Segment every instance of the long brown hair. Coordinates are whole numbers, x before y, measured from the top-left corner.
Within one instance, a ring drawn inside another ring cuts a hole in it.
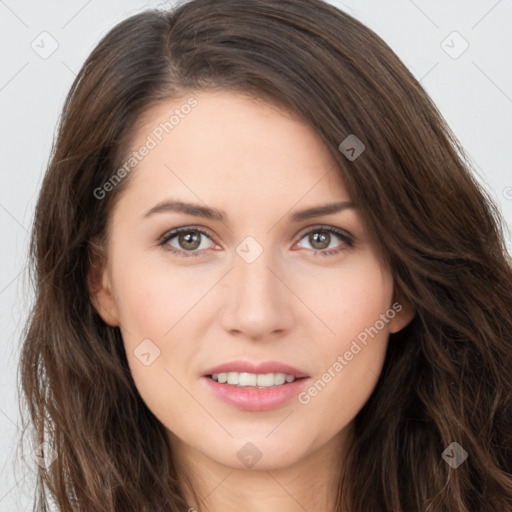
[[[124,163],[138,122],[146,110],[159,102],[209,88],[236,91],[275,102],[299,114],[331,151],[347,188],[379,244],[398,289],[417,311],[414,320],[401,332],[391,336],[384,367],[375,390],[355,420],[354,441],[343,464],[336,511],[479,512],[512,510],[512,265],[504,243],[504,222],[494,204],[473,176],[470,162],[428,95],[394,53],[377,35],[353,18],[321,0],[193,0],[173,9],[144,11],[121,22],[104,37],[85,62],[69,92],[36,209],[30,249],[35,300],[24,334],[19,376],[27,411],[24,429],[31,428],[36,446],[45,441],[58,453],[53,464],[39,468],[35,509],[46,512],[51,497],[61,511],[187,511],[179,476],[164,428],[141,400],[130,374],[119,329],[103,322],[91,302],[87,279],[93,255],[101,252],[91,241],[105,240],[108,216],[131,174],[101,197],[96,194]],[[337,146],[352,133],[366,145],[360,157],[350,160]],[[468,459],[454,469],[440,455],[454,441],[468,453]]]

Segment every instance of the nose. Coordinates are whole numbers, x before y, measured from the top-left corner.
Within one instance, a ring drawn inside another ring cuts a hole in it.
[[[222,314],[222,325],[226,332],[247,338],[255,341],[278,337],[289,331],[293,325],[295,318],[293,312],[294,297],[282,274],[281,267],[272,256],[271,251],[265,251],[254,261],[249,263],[239,256],[235,255],[233,270],[229,273],[228,278],[224,285],[226,301]]]

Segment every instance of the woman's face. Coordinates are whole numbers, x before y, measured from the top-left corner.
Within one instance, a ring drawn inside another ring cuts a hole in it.
[[[174,446],[232,468],[255,467],[262,469],[281,468],[296,463],[341,436],[374,390],[385,356],[389,331],[399,330],[409,319],[393,295],[393,281],[348,194],[331,156],[313,131],[294,116],[278,108],[228,92],[202,92],[196,95],[193,108],[181,108],[189,97],[165,103],[147,112],[132,149],[146,154],[132,171],[128,188],[121,195],[109,222],[108,258],[95,297],[98,310],[107,323],[120,326],[128,360],[137,389],[150,410],[168,430]],[[180,108],[179,121],[171,129],[164,123]],[[342,206],[322,213],[313,211],[335,203]]]

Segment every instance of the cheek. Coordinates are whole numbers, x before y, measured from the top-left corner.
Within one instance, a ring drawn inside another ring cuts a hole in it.
[[[348,349],[350,342],[367,329],[372,327],[391,306],[393,290],[393,283],[391,275],[383,269],[373,253],[367,252],[354,257],[338,269],[332,268],[301,275],[308,275],[307,280],[300,276],[296,289],[300,289],[304,300],[317,316],[309,315],[316,322],[309,327],[315,327],[316,338],[322,334],[322,343],[317,345],[331,355],[335,351]],[[379,322],[379,331],[387,332],[387,322],[384,326]]]
[[[116,298],[122,329],[122,335],[128,363],[136,386],[143,399],[153,411],[178,410],[190,403],[190,397],[179,384],[188,381],[187,371],[191,366],[191,362],[199,350],[209,302],[203,299],[218,279],[206,266],[202,271],[193,266],[177,268],[166,263],[165,258],[150,258],[142,256],[128,256],[114,277]]]
[[[117,301],[121,322],[128,332],[141,336],[163,341],[171,338],[172,332],[180,328],[182,322],[194,309],[199,303],[207,288],[209,280],[199,272],[193,272],[192,267],[186,268],[176,268],[166,264],[164,259],[147,258],[139,257],[127,262],[127,266],[115,277]]]
[[[188,287],[178,273],[141,265],[130,265],[123,275],[118,276],[120,284],[116,290],[122,327],[122,335],[129,367],[136,387],[142,399],[153,413],[161,420],[172,418],[171,410],[175,413],[190,406],[190,397],[179,384],[185,381],[186,371],[195,349],[184,331],[189,327],[187,313],[192,307],[191,300],[184,297],[183,289]]]
[[[117,272],[114,276],[116,301],[120,320],[122,335],[127,358],[132,374],[141,395],[145,398],[155,395],[155,391],[167,384],[172,388],[172,378],[165,370],[186,367],[192,348],[189,343],[180,343],[182,329],[186,327],[187,313],[191,308],[193,297],[189,296],[182,290],[195,289],[193,283],[187,282],[179,271],[156,265],[148,259],[133,256],[124,259],[125,266],[117,266]]]
[[[323,321],[329,328],[320,340],[316,334],[317,357],[322,361],[322,366],[314,381],[299,400],[306,408],[322,410],[333,419],[333,429],[335,430],[348,423],[364,405],[375,387],[385,358],[388,339],[388,323],[394,313],[391,307],[393,288],[391,276],[385,272],[374,258],[361,258],[352,266],[334,274],[323,294],[315,295],[318,299],[316,305]]]

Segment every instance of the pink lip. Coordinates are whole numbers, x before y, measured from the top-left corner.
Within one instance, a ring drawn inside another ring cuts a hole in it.
[[[215,395],[223,401],[239,409],[247,411],[264,411],[277,408],[285,404],[298,395],[310,379],[308,378],[303,378],[282,385],[264,389],[259,389],[252,387],[239,387],[227,384],[222,384],[215,381],[206,375],[201,378]]]
[[[282,373],[293,376],[297,378],[308,377],[308,374],[292,366],[276,361],[267,361],[256,364],[246,361],[239,360],[226,363],[213,367],[203,372],[203,376],[208,376],[217,373],[236,372],[240,373],[243,372],[257,374]]]
[[[310,379],[305,372],[294,367],[280,362],[270,361],[254,364],[247,361],[234,361],[210,368],[203,373],[202,379],[211,391],[219,398],[225,402],[239,409],[249,411],[262,411],[274,409],[283,405],[298,395]],[[210,378],[211,374],[226,373],[229,372],[243,372],[257,374],[282,373],[296,377],[296,381],[265,389],[260,389],[253,387],[237,387],[226,383],[222,384],[217,382]]]

